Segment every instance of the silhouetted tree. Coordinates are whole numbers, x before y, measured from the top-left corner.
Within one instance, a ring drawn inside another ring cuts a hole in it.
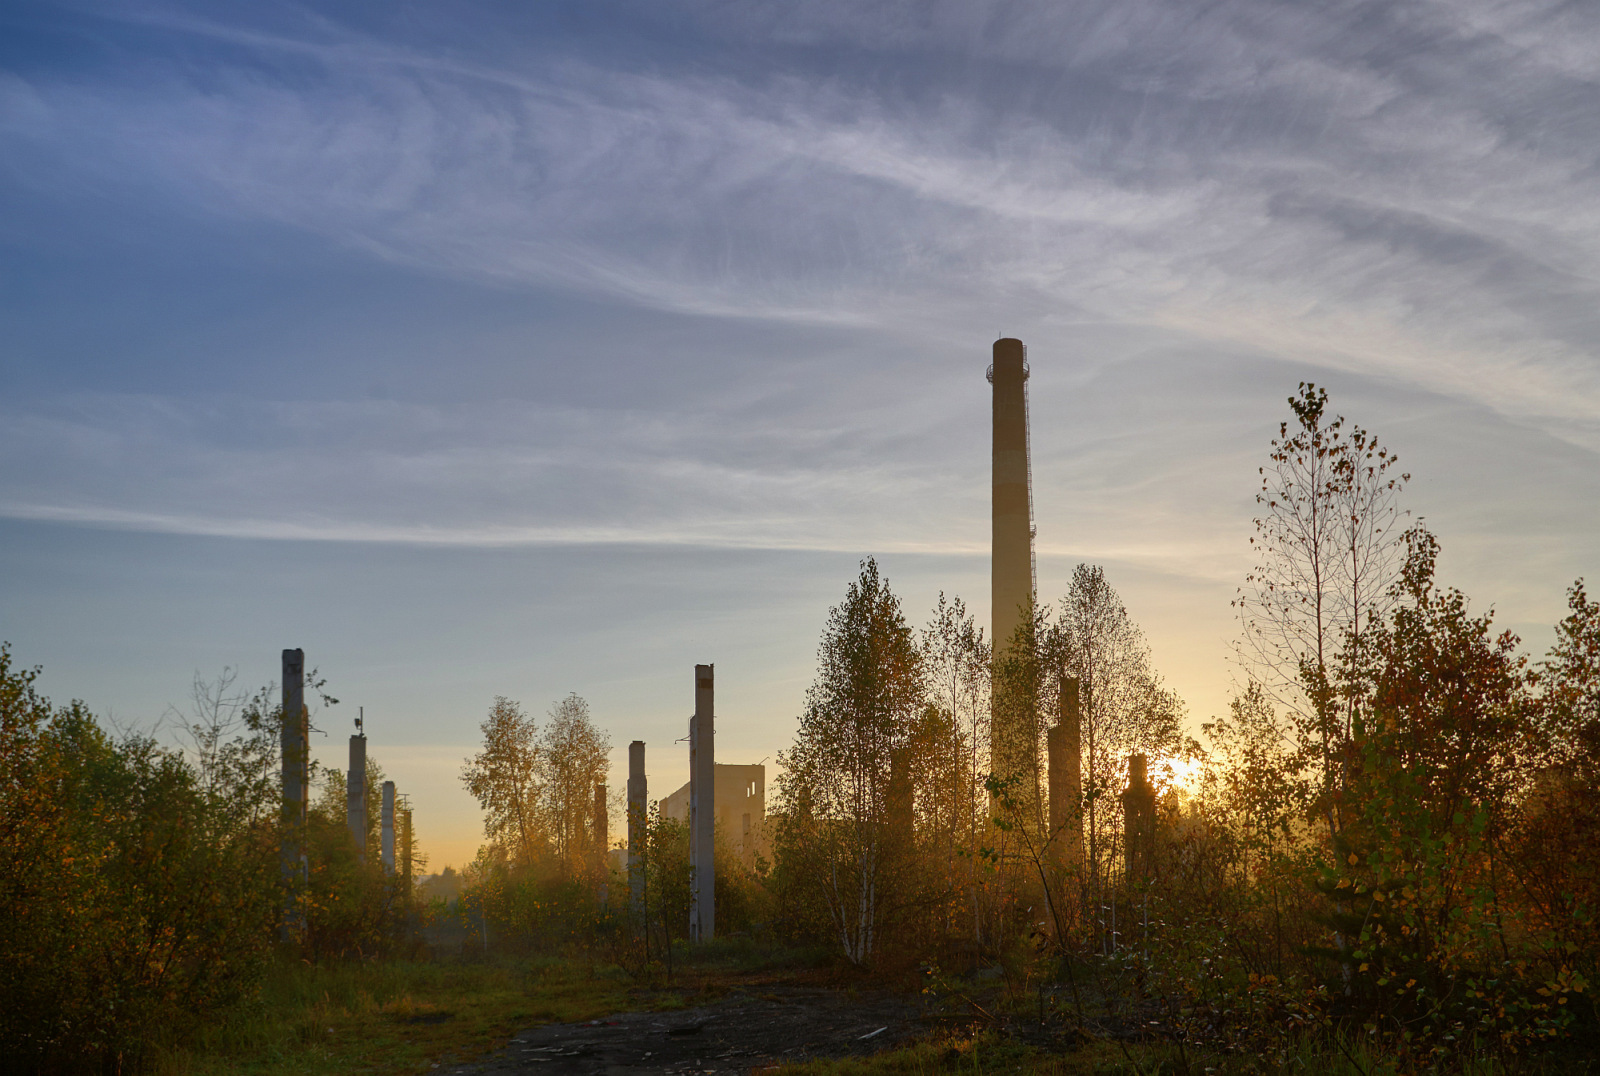
[[[989,768],[989,729],[991,713],[991,647],[960,598],[947,599],[942,592],[929,622],[920,635],[920,648],[929,699],[912,737],[911,761],[916,792],[917,833],[926,853],[943,859],[942,875],[947,888],[941,927],[948,932],[958,915],[969,915],[975,940],[982,940],[984,902],[977,854],[990,828],[983,779]]]
[[[594,725],[587,701],[571,693],[550,709],[540,744],[540,758],[543,770],[543,813],[555,856],[569,878],[583,875],[596,845],[604,847],[605,835],[592,833],[596,784],[604,782],[609,769],[610,737]]]
[[[1080,686],[1083,787],[1087,882],[1096,891],[1104,888],[1119,850],[1121,815],[1116,798],[1124,781],[1128,754],[1135,752],[1172,757],[1182,749],[1182,701],[1163,684],[1152,665],[1148,646],[1100,566],[1081,564],[1075,569],[1068,593],[1058,605],[1055,623],[1041,643],[1046,654],[1041,669],[1079,678]]]
[[[1332,829],[1339,826],[1336,794],[1347,779],[1341,768],[1367,688],[1350,676],[1367,667],[1359,652],[1367,619],[1384,615],[1405,550],[1395,525],[1403,516],[1397,498],[1409,475],[1395,473],[1398,458],[1361,427],[1346,427],[1343,415],[1328,419],[1328,392],[1304,381],[1289,402],[1294,420],[1281,423],[1256,498],[1263,510],[1251,541],[1259,559],[1234,601],[1244,628],[1239,654],[1261,687],[1291,718],[1302,765],[1313,775],[1308,793],[1319,798],[1322,813]],[[1333,662],[1348,638],[1353,649],[1345,655],[1343,677]]]
[[[831,610],[819,651],[817,676],[808,693],[795,744],[780,756],[779,798],[786,823],[779,828],[779,854],[793,856],[810,864],[809,876],[828,912],[836,938],[849,961],[863,964],[872,956],[888,892],[882,883],[898,837],[891,819],[889,786],[925,698],[920,656],[902,611],[873,559],[866,560],[842,603]]]

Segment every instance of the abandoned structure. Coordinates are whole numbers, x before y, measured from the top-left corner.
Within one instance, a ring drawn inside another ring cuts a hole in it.
[[[997,651],[1009,646],[1025,606],[1031,604],[1034,589],[1033,534],[1026,383],[1029,376],[1025,345],[1018,339],[1004,338],[993,343],[993,360],[986,374],[993,387],[992,406],[992,560],[991,564],[992,634]]]
[[[1081,868],[1083,859],[1082,814],[1081,736],[1082,723],[1079,679],[1067,677],[1063,669],[1060,681],[1057,723],[1047,732],[1050,846],[1054,851],[1055,864],[1060,869],[1075,871]]]
[[[635,740],[629,744],[629,774],[627,784],[627,874],[629,882],[629,901],[630,915],[636,924],[642,921],[644,916],[645,879],[644,870],[644,847],[646,836],[648,791],[645,769],[645,742]]]
[[[1147,772],[1147,759],[1144,754],[1136,753],[1128,757],[1128,786],[1121,796],[1124,807],[1124,852],[1127,880],[1131,884],[1146,880],[1150,875],[1155,848],[1155,816],[1156,794]]]
[[[689,728],[690,756],[690,789],[688,823],[689,827],[691,880],[690,937],[692,941],[708,941],[715,937],[715,864],[714,860],[716,792],[715,787],[714,736],[714,665],[695,665],[695,709]]]
[[[1019,339],[1005,338],[995,341],[987,377],[992,386],[992,495],[991,628],[996,666],[1002,662],[1033,602],[1035,586],[1032,509],[1026,384],[1029,374],[1025,347]],[[1002,777],[1026,776],[1026,783],[1032,785],[1037,768],[1037,744],[1026,715],[1027,703],[1007,698],[998,684],[992,696],[991,739],[995,772]]]
[[[408,796],[401,795],[396,798],[397,805],[396,814],[398,847],[399,871],[404,884],[402,891],[409,898],[413,874],[412,851],[412,811]]]
[[[395,869],[395,782],[386,780],[382,786],[381,817],[381,859],[386,874],[393,874]]]
[[[738,765],[717,763],[714,768],[716,815],[715,825],[728,849],[735,852],[746,866],[753,868],[757,855],[770,856],[764,824],[765,765]],[[687,823],[689,816],[690,784],[686,784],[659,802],[661,815]]]
[[[608,787],[605,782],[595,783],[591,822],[591,843],[589,868],[592,875],[599,879],[599,900],[602,905],[608,904],[609,894],[608,878],[610,861],[609,850],[609,828]]]
[[[347,773],[347,824],[360,858],[364,860],[366,852],[367,819],[366,796],[366,738],[364,732],[364,709],[356,722],[357,732],[349,738],[349,765]]]
[[[282,653],[282,723],[280,735],[283,837],[280,846],[280,866],[282,878],[289,895],[284,924],[286,935],[299,920],[295,894],[305,882],[307,872],[305,841],[309,802],[309,738],[308,715],[304,703],[304,655],[301,649],[284,649]]]

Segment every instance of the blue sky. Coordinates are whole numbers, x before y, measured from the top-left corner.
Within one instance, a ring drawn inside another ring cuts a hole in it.
[[[962,3],[603,3],[403,5],[6,4],[0,16],[0,633],[54,694],[146,726],[223,664],[268,681],[281,647],[302,645],[345,703],[324,721],[330,761],[355,705],[367,706],[375,755],[411,790],[437,865],[471,855],[477,814],[452,776],[496,693],[540,711],[570,690],[585,695],[618,744],[647,739],[656,795],[684,780],[681,737],[694,662],[718,663],[723,758],[756,762],[788,742],[824,618],[864,555],[876,555],[917,621],[943,588],[987,615],[988,345],[1001,332],[1029,343],[1041,591],[1055,597],[1080,559],[1104,563],[1197,723],[1227,704],[1232,594],[1247,570],[1257,466],[1299,380],[1328,385],[1337,409],[1381,435],[1415,475],[1405,501],[1443,540],[1442,574],[1542,651],[1569,584],[1600,552],[1600,8],[1559,3]]]

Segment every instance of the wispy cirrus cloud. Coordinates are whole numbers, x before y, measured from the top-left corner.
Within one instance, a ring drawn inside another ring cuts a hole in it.
[[[821,619],[863,555],[879,554],[914,620],[943,590],[985,618],[989,519],[987,342],[1002,331],[1030,344],[1033,469],[1041,596],[1060,595],[1077,561],[1104,564],[1196,718],[1226,711],[1229,598],[1248,568],[1258,469],[1296,382],[1314,379],[1414,472],[1405,503],[1444,538],[1443,574],[1524,632],[1562,616],[1561,586],[1592,568],[1600,526],[1600,8],[1548,0],[1289,0],[883,3],[639,0],[425,6],[203,5],[184,0],[112,0],[91,10],[18,0],[0,11],[0,555],[8,575],[0,629],[93,705],[159,714],[187,668],[273,661],[282,645],[304,645],[382,725],[380,750],[439,840],[471,857],[477,814],[436,746],[473,739],[481,699],[585,694],[619,738],[676,739],[686,663],[714,658],[727,670],[733,749],[757,760],[787,740]]]
[[[133,63],[97,78],[71,72],[10,78],[3,131],[19,176],[36,160],[71,161],[76,182],[138,189],[180,211],[287,225],[389,261],[502,287],[549,288],[700,317],[857,328],[929,353],[931,376],[902,395],[900,407],[947,414],[971,387],[955,379],[950,341],[976,324],[1027,325],[1036,351],[1071,350],[1086,324],[1124,326],[1200,352],[1222,348],[1404,383],[1480,405],[1591,450],[1600,447],[1600,180],[1593,165],[1596,90],[1582,55],[1556,46],[1583,16],[1540,5],[1289,5],[1237,2],[1196,9],[1149,1],[1098,6],[934,5],[921,12],[823,5],[707,9],[701,62],[653,61],[537,42],[478,50],[343,26],[310,14],[265,28],[135,9],[144,28],[216,46],[179,65]],[[323,441],[280,412],[266,448],[239,449],[238,428],[182,419],[169,448],[148,444],[147,475],[191,474],[195,446],[205,446],[211,474],[249,474],[258,492],[314,465],[330,487],[375,490],[325,507],[327,533],[506,535],[700,533],[655,505],[693,504],[764,542],[801,531],[823,546],[873,532],[854,522],[887,491],[925,491],[952,455],[904,456],[916,417],[890,419],[897,437],[853,439],[818,455],[792,437],[812,416],[792,400],[732,421],[726,446],[650,435],[687,414],[681,399],[663,398],[659,413],[627,416],[628,436],[587,438],[581,427],[617,416],[409,417],[394,428],[441,429],[436,449],[364,450],[356,441]],[[151,497],[150,526],[188,526],[227,497],[185,497],[155,481],[117,484]],[[845,428],[866,421],[845,374],[858,351],[823,364],[814,390]],[[92,490],[55,472],[61,485],[12,481],[6,503],[82,511]],[[21,423],[13,437],[78,444],[105,418],[78,428]],[[410,518],[382,519],[384,502],[456,521],[438,533]],[[762,423],[789,431],[782,451],[756,452]],[[555,520],[534,523],[506,505],[551,505]],[[537,445],[514,432],[527,423],[553,432]],[[142,512],[111,497],[107,512]]]

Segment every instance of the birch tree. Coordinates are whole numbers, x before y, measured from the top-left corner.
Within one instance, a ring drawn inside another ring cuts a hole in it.
[[[918,823],[930,833],[929,847],[944,860],[943,873],[948,885],[965,889],[975,938],[983,934],[976,852],[988,823],[982,779],[989,767],[990,670],[991,646],[960,598],[949,599],[941,592],[930,622],[921,632],[920,647],[928,700],[913,754],[918,790]]]
[[[930,740],[923,762],[928,777],[922,784],[942,783],[940,789],[928,788],[935,801],[948,804],[948,855],[953,859],[957,843],[974,846],[983,824],[981,774],[987,770],[990,702],[990,645],[959,597],[949,599],[941,592],[931,620],[921,634],[920,647],[929,705],[938,716],[925,721],[925,726],[941,729],[943,744]]]
[[[806,823],[794,833],[811,847],[793,849],[815,865],[811,878],[826,906],[833,930],[847,959],[859,965],[871,958],[885,902],[884,875],[895,839],[887,797],[895,756],[906,748],[924,698],[920,654],[899,605],[873,559],[866,560],[842,603],[831,609],[819,650],[817,677],[809,689],[794,747],[780,754],[779,798],[786,816]]]
[[[596,845],[603,849],[607,835],[592,832],[596,785],[606,781],[611,746],[609,736],[595,726],[587,701],[574,693],[561,700],[550,710],[540,746],[545,779],[543,800],[545,820],[555,855],[569,876],[582,874],[586,859]]]
[[[1355,673],[1365,667],[1360,650],[1368,619],[1381,619],[1390,607],[1406,552],[1397,524],[1404,516],[1397,499],[1410,475],[1397,472],[1397,457],[1365,430],[1328,413],[1327,391],[1304,381],[1289,402],[1293,420],[1281,422],[1255,499],[1262,509],[1251,542],[1259,560],[1235,599],[1243,630],[1239,653],[1250,675],[1289,717],[1289,730],[1312,784],[1306,791],[1320,800],[1330,828],[1338,829],[1337,794],[1345,782],[1351,735],[1369,688]]]
[[[485,836],[506,848],[513,860],[526,864],[539,854],[547,841],[540,811],[544,785],[537,722],[523,711],[519,703],[498,695],[480,728],[484,738],[482,751],[465,761],[460,778],[485,812]]]
[[[1043,664],[1080,681],[1082,772],[1088,881],[1098,890],[1118,853],[1121,828],[1116,796],[1125,775],[1127,755],[1134,752],[1171,756],[1181,749],[1183,704],[1176,694],[1165,687],[1152,665],[1149,648],[1101,567],[1081,563],[1075,570],[1067,596],[1058,604],[1056,623],[1043,644],[1047,656]]]

